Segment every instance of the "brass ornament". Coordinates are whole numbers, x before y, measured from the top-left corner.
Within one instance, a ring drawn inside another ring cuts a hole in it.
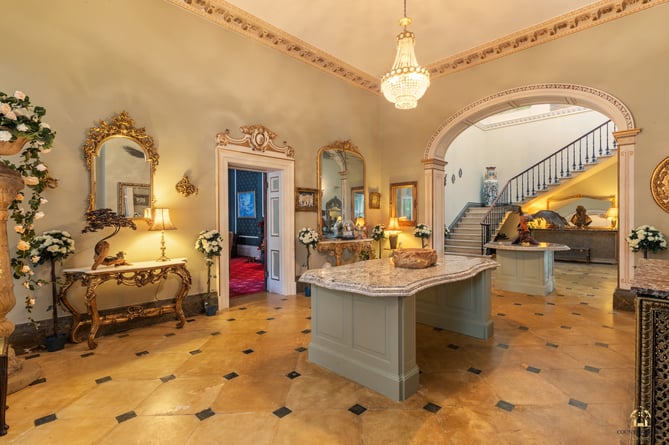
[[[667,157],[655,168],[651,177],[651,189],[652,195],[655,201],[664,211],[669,212],[669,157]]]
[[[289,158],[294,158],[294,149],[284,141],[284,146],[277,146],[274,141],[276,134],[263,125],[257,124],[256,125],[242,126],[240,129],[244,135],[243,137],[238,139],[230,136],[230,131],[227,129],[223,132],[217,134],[217,142],[219,147],[228,145],[229,144],[247,147],[254,151],[265,152],[272,152],[284,155]]]
[[[181,194],[185,197],[187,197],[193,194],[198,195],[199,190],[196,186],[191,183],[187,175],[185,173],[181,180],[177,182],[175,188],[177,192]]]

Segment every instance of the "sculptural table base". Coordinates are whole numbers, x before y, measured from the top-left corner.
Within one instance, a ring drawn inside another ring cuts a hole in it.
[[[90,349],[95,349],[97,345],[95,338],[100,326],[122,323],[137,318],[151,317],[169,313],[175,313],[178,319],[177,328],[182,328],[186,321],[182,306],[183,299],[187,294],[191,284],[191,276],[185,265],[185,258],[176,260],[143,262],[117,267],[107,266],[93,270],[89,268],[67,269],[63,271],[65,281],[60,294],[60,300],[73,315],[74,321],[70,334],[70,341],[78,343],[84,340],[78,337],[78,331],[83,326],[90,324],[91,328],[88,337],[88,345]],[[151,284],[167,279],[171,275],[180,278],[180,285],[173,303],[149,308],[134,306],[130,308],[125,312],[112,313],[101,316],[98,311],[96,290],[98,286],[107,281],[112,281],[119,285],[142,287]],[[67,298],[68,291],[75,282],[80,282],[86,289],[85,299],[87,314],[80,313]]]

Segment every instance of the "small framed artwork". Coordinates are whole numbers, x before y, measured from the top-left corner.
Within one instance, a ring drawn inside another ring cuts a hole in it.
[[[317,211],[317,189],[301,188],[297,188],[295,194],[295,211]]]
[[[144,210],[151,207],[150,185],[148,184],[118,182],[118,214],[128,218],[140,218],[144,216]]]
[[[243,192],[237,192],[237,218],[256,218],[255,201],[255,191],[247,191]]]
[[[378,192],[370,192],[369,195],[370,199],[369,206],[370,209],[380,209],[380,200],[381,194]]]

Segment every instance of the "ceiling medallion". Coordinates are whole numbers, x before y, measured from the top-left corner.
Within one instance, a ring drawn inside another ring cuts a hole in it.
[[[417,107],[417,101],[423,96],[430,84],[430,76],[428,70],[418,65],[414,50],[415,38],[414,34],[405,28],[411,24],[411,19],[406,16],[406,0],[404,0],[404,16],[399,23],[404,29],[397,37],[397,51],[394,63],[390,72],[386,73],[381,80],[381,90],[387,100],[395,104],[397,109],[411,109]]]
[[[667,157],[655,168],[651,177],[651,189],[652,195],[655,201],[664,211],[669,212],[669,157]]]

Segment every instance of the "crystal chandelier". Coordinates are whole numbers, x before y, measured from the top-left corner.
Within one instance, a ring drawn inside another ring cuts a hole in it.
[[[397,109],[411,109],[417,107],[417,101],[423,96],[430,84],[429,74],[426,69],[418,65],[414,50],[415,37],[413,32],[408,31],[406,27],[411,24],[411,19],[406,16],[406,0],[404,0],[404,16],[399,22],[404,29],[397,37],[397,52],[392,69],[381,78],[381,90],[387,100],[395,104]]]

